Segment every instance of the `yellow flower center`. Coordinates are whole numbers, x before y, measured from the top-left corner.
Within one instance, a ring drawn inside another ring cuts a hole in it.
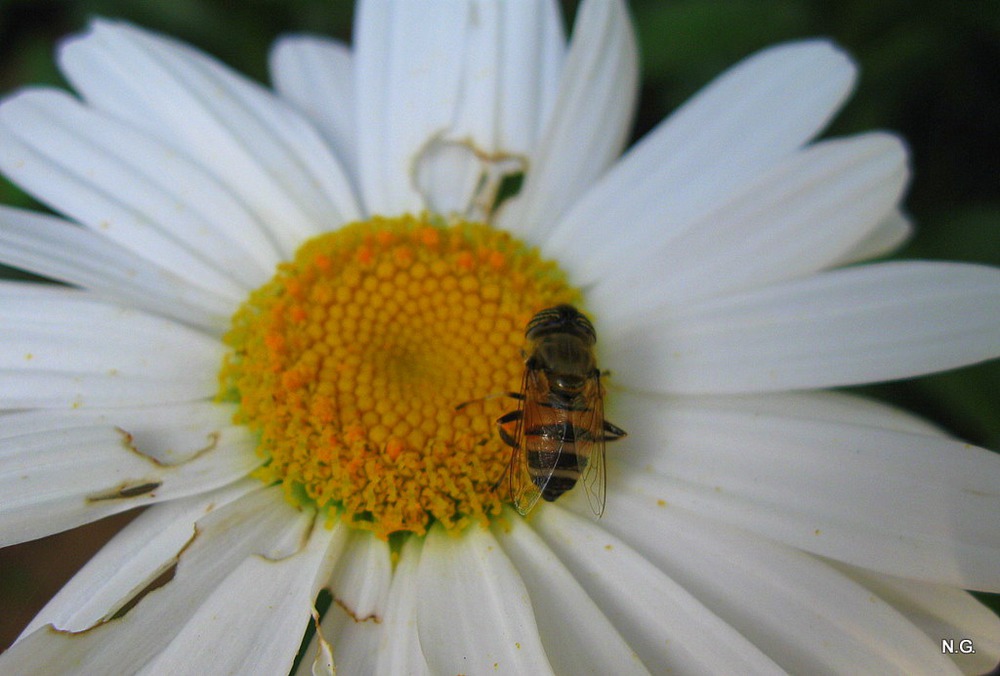
[[[429,219],[408,216],[355,223],[311,240],[237,311],[225,341],[232,349],[221,370],[222,398],[240,403],[237,421],[256,432],[266,464],[255,475],[267,483],[281,483],[293,503],[315,506],[382,537],[401,531],[423,534],[434,520],[455,531],[499,514],[505,492],[495,489],[511,454],[495,432],[495,419],[515,404],[500,394],[519,390],[523,367],[522,349],[525,324],[541,308],[578,300],[559,269],[507,234],[480,224],[462,222],[446,227]]]

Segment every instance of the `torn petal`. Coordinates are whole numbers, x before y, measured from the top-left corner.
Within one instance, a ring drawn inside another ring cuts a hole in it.
[[[0,438],[0,493],[5,497],[0,512],[0,545],[7,546],[65,530],[143,505],[194,495],[226,485],[246,476],[263,461],[245,442],[244,434],[219,435],[204,452],[176,465],[167,465],[144,453],[127,432],[114,426],[91,424]]]

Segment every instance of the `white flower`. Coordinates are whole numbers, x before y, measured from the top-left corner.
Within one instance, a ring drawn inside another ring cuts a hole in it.
[[[341,673],[920,673],[988,670],[1000,659],[1000,621],[963,589],[1000,591],[1000,460],[898,410],[821,388],[914,376],[1000,356],[1000,271],[957,263],[881,263],[843,267],[889,251],[910,231],[899,209],[908,174],[903,144],[884,132],[814,142],[852,87],[855,68],[841,51],[822,40],[777,46],[736,65],[621,157],[635,96],[637,53],[623,2],[584,2],[567,49],[554,2],[420,4],[372,0],[360,6],[353,50],[318,38],[285,38],[273,50],[276,96],[186,46],[126,25],[101,21],[59,50],[60,67],[80,97],[40,88],[16,93],[0,105],[0,169],[67,219],[0,208],[0,260],[83,288],[0,283],[0,407],[0,544],[30,540],[142,505],[150,505],[56,596],[0,660],[4,673],[284,673],[290,669],[321,587],[336,597],[299,671],[336,664]],[[528,242],[565,270],[597,324],[602,367],[612,371],[608,416],[631,434],[608,449],[608,506],[596,522],[578,489],[524,520],[515,515],[452,537],[442,527],[389,541],[323,518],[248,475],[262,464],[252,432],[231,421],[235,405],[214,402],[229,317],[307,239],[359,219],[426,211],[448,218],[482,218]],[[524,173],[518,196],[492,210],[501,176]],[[942,640],[973,640],[976,654],[943,655]]]

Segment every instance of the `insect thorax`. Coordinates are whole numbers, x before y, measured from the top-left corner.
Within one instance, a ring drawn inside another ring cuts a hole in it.
[[[570,334],[557,333],[544,336],[537,341],[526,364],[527,368],[540,369],[547,373],[551,382],[567,389],[579,388],[591,377],[596,368],[594,354],[592,348],[585,340]]]

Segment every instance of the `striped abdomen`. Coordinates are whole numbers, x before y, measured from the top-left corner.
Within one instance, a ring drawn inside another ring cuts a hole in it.
[[[524,440],[528,473],[534,483],[542,492],[543,500],[553,501],[575,486],[587,464],[594,439],[592,431],[581,425],[590,410],[578,397],[560,397],[558,391],[553,391],[548,402],[539,405],[539,424],[524,429]]]

